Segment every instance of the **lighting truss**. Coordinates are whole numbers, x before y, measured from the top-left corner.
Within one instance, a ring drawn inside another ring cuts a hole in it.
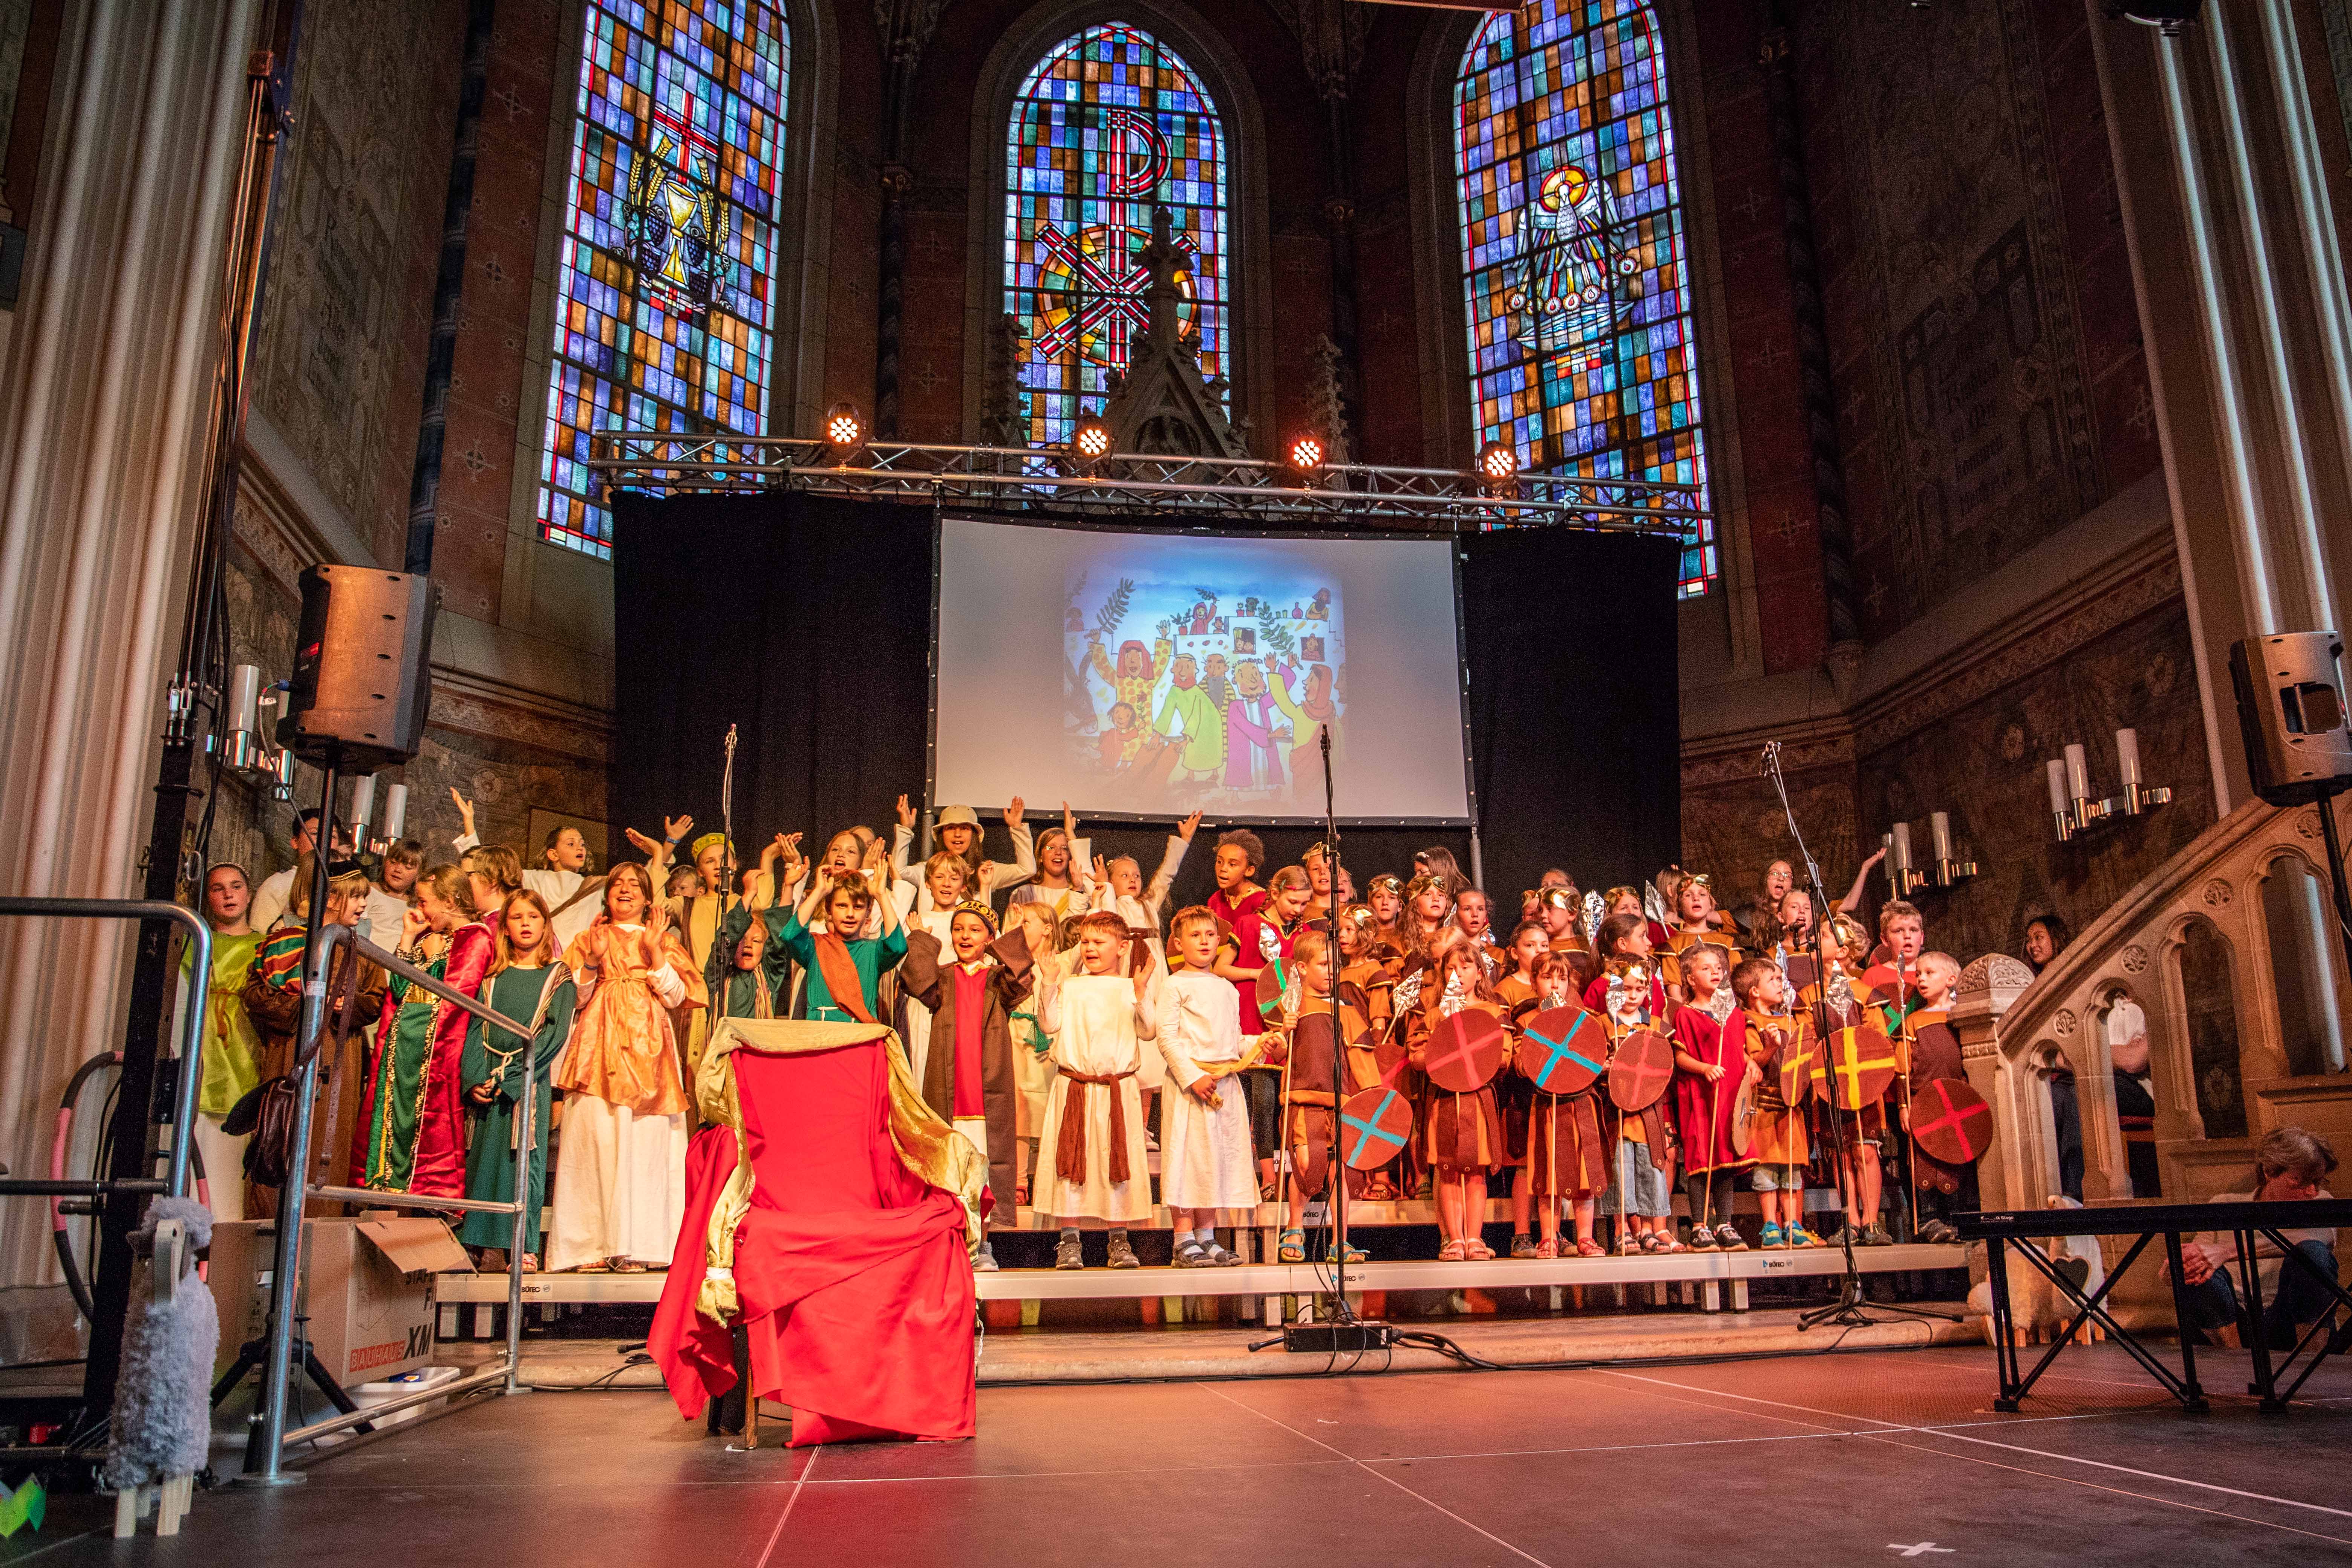
[[[1448,532],[1476,532],[1501,527],[1552,526],[1685,538],[1705,516],[1698,487],[1629,479],[1523,473],[1499,495],[1484,495],[1475,476],[1454,470],[1369,465],[1328,466],[1307,480],[1284,466],[1254,459],[1113,454],[1084,468],[1058,449],[869,442],[842,462],[818,439],[610,432],[594,437],[588,464],[605,489],[656,492],[782,490],[1070,520],[1130,518],[1138,511],[1202,522],[1362,527],[1370,523]]]

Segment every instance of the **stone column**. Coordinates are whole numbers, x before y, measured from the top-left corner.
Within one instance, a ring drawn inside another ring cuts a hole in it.
[[[25,286],[0,395],[0,890],[12,895],[137,896],[163,709],[201,490],[219,316],[218,288],[256,22],[256,0],[160,0],[159,5],[78,6],[59,50],[56,92],[68,123],[49,142],[39,207],[30,217]],[[57,1096],[74,1065],[121,1042],[133,927],[5,920],[0,931],[0,1159],[19,1173],[43,1169]],[[0,1271],[17,1282],[55,1278],[40,1205],[0,1205]]]
[[[1994,953],[1974,960],[1963,972],[1948,1017],[1960,1042],[1969,1083],[1994,1110],[1994,1142],[1978,1166],[1980,1199],[1987,1210],[2038,1207],[2057,1185],[2047,1102],[2036,1098],[2041,1086],[2021,1058],[2021,1048],[2004,1050],[1999,1036],[2001,1017],[2034,978],[2031,970],[2014,959]]]
[[[2148,360],[2153,397],[2184,575],[2220,815],[2250,794],[2226,661],[2234,641],[2272,631],[2337,628],[2352,597],[2352,554],[2344,521],[2352,511],[2352,297],[2347,297],[2336,206],[2344,199],[2345,174],[2322,163],[2305,62],[2326,52],[2305,50],[2290,0],[2253,0],[2204,6],[2196,24],[2174,35],[2110,18],[2104,0],[2086,0]]]

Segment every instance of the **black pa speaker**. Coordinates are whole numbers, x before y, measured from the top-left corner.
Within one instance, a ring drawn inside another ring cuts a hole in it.
[[[278,725],[278,742],[306,761],[320,764],[334,751],[343,770],[361,773],[411,760],[420,748],[429,705],[429,653],[438,595],[428,575],[390,573],[378,568],[322,564],[306,569],[299,577],[302,608],[288,703]]]
[[[2231,668],[2253,786],[2262,799],[2279,807],[2307,803],[2352,788],[2352,736],[2337,661],[2343,643],[2334,631],[2290,633],[2242,639],[2231,648]]]

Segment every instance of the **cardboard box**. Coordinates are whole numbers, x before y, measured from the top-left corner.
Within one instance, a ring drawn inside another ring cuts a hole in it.
[[[430,1216],[318,1218],[307,1221],[303,1249],[307,1323],[313,1348],[329,1374],[342,1385],[382,1380],[425,1364],[433,1347],[432,1274],[451,1269],[471,1270],[469,1258],[445,1222]],[[276,1257],[275,1220],[216,1224],[207,1272],[223,1326],[215,1374],[235,1362],[241,1345],[266,1333],[269,1280]]]

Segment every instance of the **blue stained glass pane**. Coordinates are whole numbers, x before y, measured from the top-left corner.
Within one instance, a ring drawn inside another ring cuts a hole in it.
[[[723,0],[587,0],[550,379],[549,416],[537,512],[543,538],[599,555],[609,555],[610,518],[584,466],[591,430],[652,428],[687,433],[761,433],[767,415],[775,254],[790,68],[790,30],[780,6],[763,0],[731,5]],[[644,216],[631,223],[633,195]]]
[[[1205,377],[1230,377],[1231,248],[1224,130],[1215,103],[1186,62],[1147,32],[1123,23],[1087,26],[1048,51],[1017,93],[1007,138],[1005,308],[1018,322],[1032,444],[1066,443],[1084,405],[1100,407],[1114,373],[1126,369],[1131,333],[1149,323],[1142,299],[1147,274],[1132,254],[1150,236],[1153,206],[1169,209],[1175,238],[1193,258],[1182,284],[1190,292],[1181,329],[1194,339]]]
[[[1490,16],[1465,53],[1454,91],[1459,216],[1477,440],[1511,439],[1526,471],[1696,483],[1706,510],[1706,460],[1669,95],[1657,17],[1646,0],[1534,0],[1517,12]],[[1686,596],[1706,593],[1717,573],[1712,522],[1703,518],[1687,535],[1680,591]]]

